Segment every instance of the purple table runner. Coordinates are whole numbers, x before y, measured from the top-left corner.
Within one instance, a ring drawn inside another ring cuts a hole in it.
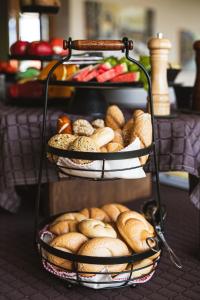
[[[0,201],[0,206],[12,212],[16,212],[20,204],[20,200],[15,191],[15,185],[23,185],[36,184],[37,182],[40,152],[42,124],[42,108],[34,108],[16,107],[0,104]],[[178,170],[187,172],[198,177],[200,176],[200,116],[194,115],[187,115],[181,114],[173,119],[156,119],[156,136],[158,153],[159,167],[160,171]],[[55,133],[55,129],[57,118],[63,111],[58,108],[49,108],[47,116],[47,137],[51,136]],[[58,175],[53,165],[45,161],[42,179],[43,183],[58,181]],[[191,191],[190,198],[196,207],[200,208],[200,183]]]

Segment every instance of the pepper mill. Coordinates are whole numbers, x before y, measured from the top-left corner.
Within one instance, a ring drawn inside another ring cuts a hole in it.
[[[192,104],[192,109],[197,110],[195,111],[200,111],[200,39],[193,44],[194,51],[195,49],[196,53],[196,78],[193,91]]]
[[[151,72],[152,88],[154,114],[158,116],[169,115],[170,113],[170,105],[168,87],[167,75],[168,59],[168,54],[171,47],[171,43],[168,39],[164,39],[162,33],[158,33],[156,37],[151,38],[148,42],[148,47],[150,51]]]

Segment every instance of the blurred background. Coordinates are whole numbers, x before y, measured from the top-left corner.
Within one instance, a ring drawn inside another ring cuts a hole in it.
[[[88,38],[120,38],[125,35],[131,38],[135,41],[135,54],[143,55],[149,53],[146,47],[147,39],[158,32],[163,32],[164,36],[171,40],[173,47],[169,57],[170,62],[174,65],[181,65],[182,69],[194,70],[194,64],[192,42],[200,37],[200,24],[199,22],[200,0],[166,0],[162,1],[158,0],[90,0],[61,0],[61,7],[57,15],[43,15],[42,20],[43,24],[42,28],[43,32],[43,38],[47,40],[53,37],[59,37],[66,38],[70,36],[75,39]],[[0,55],[0,59],[4,59],[7,57],[9,46],[18,39],[31,41],[40,39],[39,15],[30,13],[20,13],[20,0],[9,0],[0,2],[0,30],[1,36]]]

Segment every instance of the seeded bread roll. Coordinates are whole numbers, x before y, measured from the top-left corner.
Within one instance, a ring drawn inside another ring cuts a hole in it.
[[[66,252],[76,254],[77,252],[80,248],[87,240],[87,239],[83,234],[75,232],[71,232],[59,236],[55,238],[51,241],[50,246],[63,251]],[[53,255],[49,253],[47,253],[48,259],[50,262],[67,270],[72,270],[73,266],[73,262],[59,257]]]
[[[71,142],[73,142],[77,137],[73,135],[69,134],[57,134],[50,138],[49,142],[48,140],[48,145],[55,148],[66,150],[68,150],[68,148]],[[51,161],[56,161],[58,160],[58,156],[56,155],[50,154],[52,153],[47,153],[47,158]]]
[[[78,252],[79,255],[93,256],[100,257],[106,257],[125,256],[130,254],[128,248],[125,243],[120,240],[115,238],[104,237],[100,237],[98,238],[94,238],[90,240],[83,244],[83,245]],[[78,267],[79,272],[101,272],[104,269],[108,270],[108,272],[120,272],[126,269],[127,264],[107,265],[100,265],[90,264],[80,263],[79,262]],[[85,274],[83,273],[82,276],[91,276],[94,274]]]
[[[112,222],[116,222],[117,219],[120,214],[121,213],[125,211],[130,211],[130,209],[123,205],[116,203],[110,203],[112,204],[107,204],[101,207],[101,208],[109,217],[111,221]]]
[[[113,106],[109,106],[106,113],[105,121],[106,125],[114,130],[119,129],[119,128],[122,129],[125,123],[125,119],[123,114],[119,107],[115,105],[111,105]]]
[[[141,110],[136,110],[133,115],[134,120],[134,124],[133,129],[131,135],[131,142],[135,140],[136,137],[139,137],[141,144],[141,148],[147,147],[151,145],[152,141],[152,129],[151,116],[149,113],[145,113]],[[139,158],[142,165],[147,161],[148,157],[148,155],[147,155]]]
[[[69,145],[68,150],[73,151],[94,152],[96,152],[100,151],[98,147],[95,142],[94,142],[92,138],[83,136],[81,137],[77,137],[76,140]],[[86,164],[91,162],[90,160],[74,159],[71,160],[78,164]]]
[[[78,224],[78,230],[87,237],[89,238],[102,237],[108,237],[117,238],[117,234],[116,232],[110,224],[103,222],[99,220],[91,219],[85,219]]]
[[[111,128],[107,127],[103,127],[105,128],[100,128],[95,131],[95,132],[91,137],[97,146],[100,148],[112,141],[114,137],[114,132]]]
[[[111,142],[106,145],[107,152],[117,152],[123,149],[123,146],[120,144],[115,142]]]
[[[155,232],[153,226],[140,214],[134,211],[127,211],[123,212],[118,216],[116,224],[119,231],[121,235],[126,242],[132,249],[134,252],[139,253],[144,252],[150,249],[149,245],[153,248],[155,246],[155,242],[149,240],[149,244],[148,246],[147,241],[146,243],[147,238],[151,238],[155,236]]]
[[[87,120],[83,119],[80,119],[76,120],[73,124],[73,130],[74,134],[76,134],[80,136],[91,136],[94,132],[94,128],[92,126]]]
[[[91,207],[93,208],[86,208],[80,211],[80,213],[86,217],[88,219],[93,219],[102,221],[106,222],[110,222],[110,219],[106,213],[101,209],[96,207]]]

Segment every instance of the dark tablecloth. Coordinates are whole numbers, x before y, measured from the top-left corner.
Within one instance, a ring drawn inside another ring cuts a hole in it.
[[[15,186],[22,185],[37,184],[41,140],[42,116],[42,108],[30,108],[9,106],[0,104],[0,201],[0,206],[12,212],[16,212],[20,204],[20,200],[15,191]],[[200,176],[200,116],[180,114],[175,118],[160,118],[156,120],[156,137],[158,154],[159,166],[160,171],[178,170],[187,172],[198,177]],[[56,120],[63,110],[56,108],[49,108],[47,116],[47,138],[51,136],[55,133]],[[59,180],[56,170],[49,162],[45,160],[42,181],[44,183],[51,182]],[[200,183],[191,191],[190,198],[196,207],[200,208]]]

